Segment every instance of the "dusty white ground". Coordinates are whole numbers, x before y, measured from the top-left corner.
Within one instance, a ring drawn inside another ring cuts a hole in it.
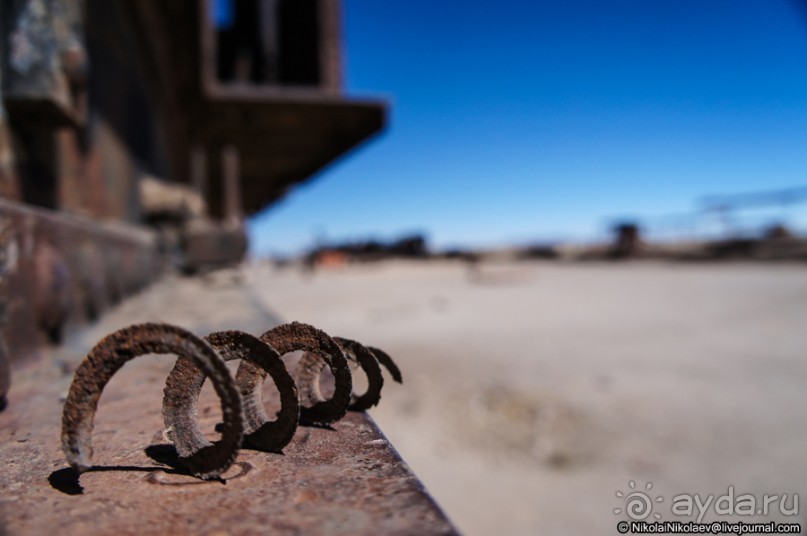
[[[617,534],[615,509],[625,505],[614,493],[652,483],[651,495],[665,498],[653,508],[668,520],[679,519],[670,514],[671,497],[680,493],[725,494],[731,484],[738,494],[802,493],[807,504],[807,267],[803,265],[725,264],[484,264],[473,274],[462,264],[386,263],[306,274],[257,264],[246,268],[245,285],[254,289],[258,301],[284,319],[310,322],[328,332],[382,347],[397,359],[404,373],[404,386],[388,383],[381,405],[370,412],[459,528],[467,534]],[[794,519],[775,516],[753,518],[807,522],[806,515]]]

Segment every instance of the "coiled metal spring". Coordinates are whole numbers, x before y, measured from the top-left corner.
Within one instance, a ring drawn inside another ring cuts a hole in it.
[[[203,479],[219,478],[233,463],[242,445],[262,451],[278,452],[290,442],[299,423],[325,425],[338,421],[350,410],[363,411],[379,403],[383,380],[380,365],[384,366],[396,382],[402,382],[400,370],[385,352],[348,339],[330,336],[311,325],[295,322],[275,327],[258,337],[239,331],[215,332],[202,339],[177,326],[153,323],[132,325],[110,334],[97,343],[77,369],[64,405],[62,421],[62,448],[68,462],[79,474],[91,468],[93,420],[102,391],[114,374],[128,361],[144,354],[174,354],[179,357],[166,382],[163,401],[163,413],[166,435],[174,444],[181,462],[191,474]],[[220,400],[223,417],[220,440],[212,443],[202,435],[196,413],[197,403],[205,378],[209,378]],[[274,422],[269,420],[263,408],[262,384],[268,374],[279,390],[281,407]],[[363,394],[354,394],[349,361],[361,368],[367,376],[368,386]],[[320,373],[326,365],[334,377],[334,392],[325,400],[319,389]],[[293,380],[280,356],[293,351],[304,351]],[[224,361],[241,359],[234,379],[228,370]]]

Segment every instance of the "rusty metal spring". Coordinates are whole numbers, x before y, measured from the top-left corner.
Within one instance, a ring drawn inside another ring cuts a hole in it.
[[[166,324],[150,323],[129,326],[104,337],[89,353],[76,371],[63,410],[61,440],[67,461],[79,474],[91,468],[93,420],[102,391],[114,374],[128,361],[144,354],[176,354],[178,358],[164,387],[163,412],[166,435],[174,444],[181,462],[191,474],[204,479],[218,479],[233,463],[241,446],[277,453],[291,441],[298,424],[328,425],[344,417],[348,410],[363,411],[379,403],[383,382],[380,365],[385,367],[395,381],[402,383],[400,370],[385,352],[348,339],[328,336],[325,332],[307,324],[293,322],[278,326],[257,337],[241,331],[224,331],[212,333],[203,339],[179,327]],[[220,400],[223,417],[220,440],[210,443],[201,432],[196,412],[197,403],[205,378],[209,378]],[[279,390],[281,407],[274,422],[269,420],[263,408],[262,385],[268,374]],[[369,386],[363,394],[354,394],[349,361],[361,368],[367,376]],[[327,400],[319,390],[320,374],[326,365],[334,377],[334,392]],[[293,351],[304,351],[293,380],[280,356]],[[234,379],[228,371],[224,361],[241,360]]]

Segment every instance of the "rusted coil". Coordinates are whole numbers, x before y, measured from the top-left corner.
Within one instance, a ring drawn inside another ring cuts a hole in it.
[[[379,364],[383,365],[390,373],[394,381],[402,384],[402,377],[399,369],[389,355],[375,347],[367,347],[356,341],[340,337],[334,337],[334,341],[338,344],[348,359],[358,365],[366,375],[368,384],[365,392],[361,394],[351,393],[351,402],[348,409],[352,411],[364,411],[378,404],[380,400],[384,381]],[[302,372],[297,375],[300,391],[315,391],[318,387],[320,374],[325,364],[317,354],[306,352],[301,359],[299,366]]]
[[[190,361],[210,379],[220,399],[224,422],[220,441],[210,444],[199,431],[195,416],[174,421],[175,429],[171,432],[182,463],[195,475],[206,479],[219,477],[234,461],[242,442],[244,430],[244,414],[238,389],[223,360],[210,345],[184,329],[172,325],[151,323],[130,326],[108,335],[95,346],[77,369],[63,410],[62,427],[62,447],[68,462],[79,474],[91,468],[92,447],[91,438],[94,417],[103,388],[117,371],[128,361],[143,354],[175,354]],[[168,405],[176,404],[169,399]]]
[[[310,325],[297,322],[277,326],[259,337],[282,355],[293,351],[303,351],[317,355],[322,361],[317,360],[315,364],[317,377],[324,363],[328,366],[334,377],[334,394],[326,401],[319,391],[318,381],[314,386],[309,378],[311,374],[302,360],[298,365],[295,378],[300,389],[301,405],[300,421],[304,423],[326,425],[337,421],[345,415],[349,406],[352,388],[352,376],[346,359],[337,343],[324,332]],[[239,367],[238,375],[248,379],[250,374],[243,362]]]
[[[402,375],[400,370],[396,364],[387,353],[375,347],[369,346],[366,348],[371,351],[381,365],[383,365],[389,372],[395,382],[402,384]]]
[[[163,410],[166,434],[174,444],[181,462],[195,475],[205,479],[217,478],[232,465],[243,440],[248,447],[277,453],[291,441],[298,422],[326,425],[341,419],[349,409],[361,411],[378,404],[383,383],[379,362],[388,369],[395,381],[401,382],[400,370],[386,353],[345,338],[332,338],[320,330],[307,324],[292,322],[269,330],[258,338],[240,331],[227,331],[210,334],[203,340],[179,327],[163,324],[139,324],[122,329],[105,337],[96,345],[77,369],[63,410],[62,445],[68,462],[79,474],[91,468],[91,434],[97,405],[104,387],[115,373],[128,361],[140,355],[152,353],[173,353],[179,357],[167,379],[164,391]],[[210,377],[220,399],[224,420],[221,440],[211,444],[200,431],[196,410],[200,393],[206,377]],[[274,421],[269,421],[263,406],[262,387],[267,374],[271,376],[280,394],[281,408]],[[368,389],[359,396],[352,393],[352,378],[347,359],[358,364],[368,377]],[[301,387],[299,392],[280,355],[299,350],[305,352],[296,369],[296,381]],[[334,393],[326,401],[319,389],[320,374],[327,364],[334,378]],[[224,361],[241,359],[235,380],[230,376]]]
[[[221,355],[225,361],[240,359],[242,363],[235,380],[242,399],[245,418],[245,443],[252,448],[265,451],[278,452],[290,442],[295,432],[300,414],[297,390],[294,381],[277,353],[272,347],[253,336],[240,331],[226,331],[210,334],[205,338]],[[198,431],[196,410],[199,395],[205,380],[205,373],[186,357],[179,357],[169,376],[164,390],[163,411],[168,436],[176,445],[180,456],[188,456],[207,440],[194,434]],[[280,394],[281,408],[275,421],[270,422],[264,410],[262,400],[262,385],[267,373],[271,376]]]

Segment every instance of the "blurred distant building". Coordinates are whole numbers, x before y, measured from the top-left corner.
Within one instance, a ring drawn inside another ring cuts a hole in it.
[[[640,252],[642,244],[639,225],[634,222],[622,222],[615,225],[613,229],[615,237],[609,255],[612,259],[621,259],[636,257]]]
[[[377,261],[394,258],[401,259],[425,259],[430,257],[426,236],[419,234],[413,234],[387,241],[373,239],[364,241],[353,241],[317,246],[305,255],[304,262],[309,267],[338,267],[353,262]]]

